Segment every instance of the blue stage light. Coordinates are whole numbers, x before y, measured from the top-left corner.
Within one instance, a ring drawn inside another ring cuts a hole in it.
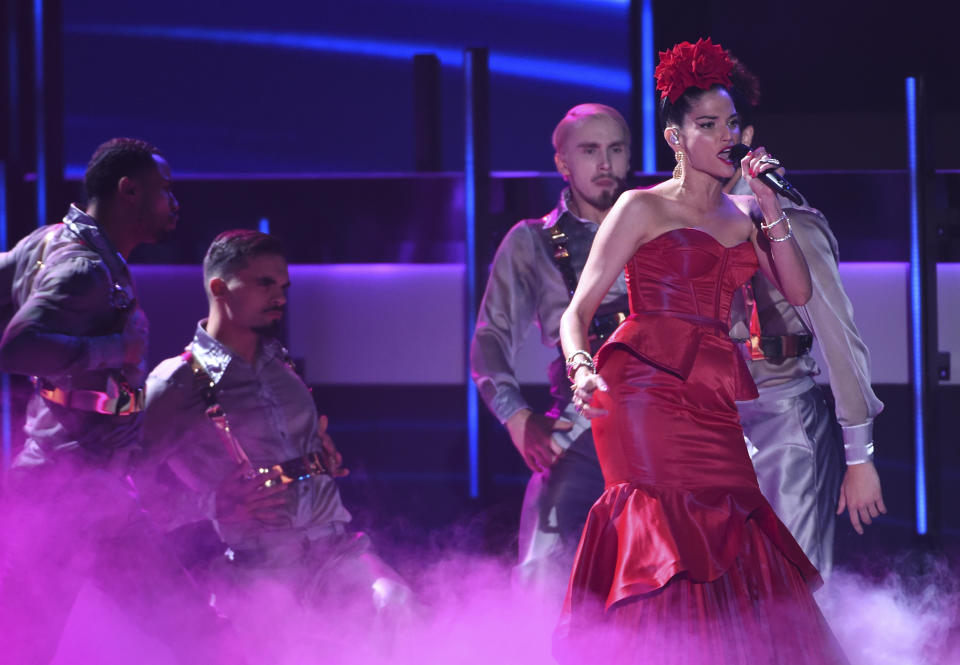
[[[921,241],[919,223],[918,160],[916,139],[917,109],[916,79],[909,76],[906,80],[906,96],[908,167],[910,198],[909,207],[910,243],[909,278],[909,303],[911,358],[911,376],[913,387],[915,452],[916,532],[922,535],[928,531],[926,498],[924,412],[926,385],[924,373],[924,339],[922,327],[922,302],[921,298],[922,270],[920,255]]]
[[[465,204],[465,331],[466,397],[468,453],[468,472],[469,496],[476,499],[479,495],[479,414],[477,390],[471,379],[469,347],[476,325],[476,267],[475,263],[476,247],[476,190],[475,186],[476,168],[476,152],[474,124],[474,107],[477,102],[474,98],[474,84],[475,62],[466,61],[464,69],[466,96],[465,111],[465,121],[466,125],[464,154],[465,158],[464,186]],[[464,58],[474,58],[475,54],[469,51],[464,54]]]
[[[654,77],[655,67],[654,63],[655,53],[653,26],[653,13],[652,0],[643,0],[641,11],[641,81],[642,129],[642,168],[645,173],[652,173],[656,171],[656,102]]]
[[[573,6],[581,8],[606,9],[626,9],[630,5],[630,0],[509,0],[509,4],[536,4],[557,6],[558,5],[564,5]]]
[[[44,85],[44,52],[43,27],[44,5],[43,0],[34,0],[34,88],[36,136],[36,183],[37,227],[45,226],[47,219],[47,212],[46,207],[47,189],[46,138],[45,129],[47,112]]]
[[[389,41],[377,39],[260,31],[214,29],[182,26],[178,27],[121,25],[75,24],[64,26],[65,33],[77,35],[149,38],[214,43],[241,44],[251,46],[339,53],[348,55],[407,60],[420,53],[435,53],[444,67],[463,67],[463,55],[460,48],[435,44]],[[620,92],[629,92],[631,83],[627,69],[594,65],[582,62],[491,52],[489,62],[490,70],[498,74],[575,84]]]

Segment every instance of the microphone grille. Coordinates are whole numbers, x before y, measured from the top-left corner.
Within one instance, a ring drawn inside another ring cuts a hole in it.
[[[747,154],[750,150],[749,147],[741,143],[740,143],[733,146],[730,150],[730,158],[735,164],[740,162]]]

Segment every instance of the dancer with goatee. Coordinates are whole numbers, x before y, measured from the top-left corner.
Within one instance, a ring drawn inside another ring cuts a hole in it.
[[[611,206],[624,188],[630,165],[630,132],[622,116],[615,109],[599,104],[581,104],[568,111],[553,132],[554,162],[567,184],[556,208],[542,218],[522,220],[511,229],[497,250],[478,315],[471,351],[472,373],[480,394],[496,418],[505,425],[513,443],[533,474],[528,483],[520,520],[518,580],[559,597],[563,591],[586,514],[604,487],[593,443],[589,422],[574,410],[561,356],[550,368],[550,390],[555,404],[544,414],[533,411],[521,392],[516,372],[516,353],[534,323],[545,346],[558,345],[560,316],[569,303],[594,238]],[[608,290],[589,329],[595,347],[620,323],[627,309],[626,288],[621,274]]]
[[[368,536],[350,529],[351,516],[343,504],[334,478],[347,474],[340,455],[327,431],[327,417],[318,415],[310,389],[297,374],[287,352],[275,336],[285,310],[289,273],[282,247],[275,237],[251,230],[233,230],[216,236],[202,263],[210,313],[199,324],[184,353],[161,362],[149,375],[145,425],[146,451],[136,476],[150,513],[177,544],[184,562],[199,581],[216,593],[220,606],[244,628],[245,645],[259,659],[268,659],[281,640],[286,613],[258,600],[265,587],[279,589],[297,601],[295,606],[332,611],[338,622],[320,622],[306,635],[290,635],[298,643],[308,639],[348,640],[348,627],[363,628],[372,620],[405,618],[413,597],[404,581],[374,553]],[[355,611],[357,622],[346,620]]]

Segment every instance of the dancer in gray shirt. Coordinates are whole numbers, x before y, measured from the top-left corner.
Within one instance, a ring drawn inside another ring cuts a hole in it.
[[[137,244],[156,242],[176,227],[179,205],[172,192],[171,168],[155,147],[141,140],[121,138],[106,142],[94,152],[83,179],[88,201],[84,210],[72,205],[61,223],[41,227],[0,257],[0,299],[9,296],[14,313],[0,340],[0,370],[30,376],[36,388],[27,406],[24,447],[13,462],[0,511],[3,532],[0,541],[0,618],[8,661],[30,665],[48,662],[56,653],[59,637],[83,583],[91,582],[117,602],[142,629],[161,637],[183,662],[237,662],[238,657],[203,591],[197,588],[145,516],[128,477],[130,457],[140,447],[148,325],[138,303],[126,259]]]
[[[334,477],[344,474],[340,456],[326,430],[326,418],[318,415],[311,392],[295,371],[285,348],[272,336],[283,314],[289,282],[287,263],[277,239],[257,231],[239,230],[221,233],[211,244],[204,261],[204,281],[210,305],[208,318],[201,321],[185,352],[158,365],[148,377],[144,433],[146,451],[136,476],[150,514],[180,547],[181,556],[200,581],[214,591],[228,615],[249,617],[260,612],[259,631],[246,646],[263,659],[270,655],[255,650],[274,644],[265,622],[273,617],[271,608],[252,601],[257,584],[267,581],[287,591],[304,606],[332,608],[344,613],[349,607],[370,618],[385,608],[393,613],[406,607],[411,592],[395,572],[373,553],[367,535],[349,530],[350,515],[342,503]]]
[[[814,564],[825,575],[832,570],[835,516],[847,509],[853,528],[859,533],[881,513],[886,513],[879,478],[873,463],[873,419],[884,407],[871,388],[869,351],[857,331],[850,301],[843,288],[838,269],[839,254],[836,240],[824,215],[804,202],[800,206],[780,196],[795,237],[807,261],[814,288],[809,303],[796,308],[759,272],[734,299],[731,310],[733,337],[745,341],[743,349],[760,396],[757,400],[738,404],[742,425],[751,445],[752,458],[762,492]],[[742,143],[751,146],[756,131],[749,116],[759,94],[755,80],[748,72],[740,77]],[[836,406],[834,418],[814,378],[821,370],[809,352],[812,340],[816,339],[825,362]],[[750,193],[738,172],[725,189],[733,194]]]
[[[562,357],[551,366],[549,379],[554,405],[545,415],[532,411],[521,393],[515,369],[516,354],[533,323],[538,326],[542,343],[555,347],[559,340],[559,320],[570,299],[600,223],[623,190],[629,167],[630,132],[622,116],[615,109],[599,104],[583,104],[570,109],[552,133],[556,167],[568,184],[556,208],[544,217],[519,221],[507,234],[496,253],[480,309],[471,350],[472,373],[480,394],[496,418],[506,426],[512,441],[533,474],[527,488],[520,520],[518,577],[523,581],[562,594],[587,513],[604,488],[588,421],[574,410]],[[592,329],[596,343],[611,332],[627,309],[625,282],[622,273],[602,303]]]

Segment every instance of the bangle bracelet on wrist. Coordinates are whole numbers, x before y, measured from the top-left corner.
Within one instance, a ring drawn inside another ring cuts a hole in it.
[[[574,362],[574,359],[578,357],[583,357],[588,361],[592,362],[592,357],[589,352],[585,350],[579,349],[570,354],[566,359],[566,364],[568,365]]]
[[[781,212],[777,219],[769,223],[764,222],[766,221],[761,222],[760,226],[762,230],[767,231],[786,220],[789,226],[789,220],[785,211],[781,210]]]
[[[573,384],[576,371],[581,367],[585,367],[589,368],[591,372],[596,373],[596,370],[592,356],[587,351],[581,350],[576,350],[566,360],[566,371],[568,380]]]
[[[768,240],[772,242],[783,242],[792,238],[792,228],[788,217],[784,211],[779,218],[773,223],[769,225],[765,225],[761,224],[761,227],[764,231],[764,233]],[[780,237],[774,237],[769,234],[769,229],[782,221],[786,221],[786,234]]]
[[[775,237],[767,236],[769,241],[774,242],[783,242],[788,240],[793,237],[792,233],[792,229],[788,228],[787,234],[781,237]]]

